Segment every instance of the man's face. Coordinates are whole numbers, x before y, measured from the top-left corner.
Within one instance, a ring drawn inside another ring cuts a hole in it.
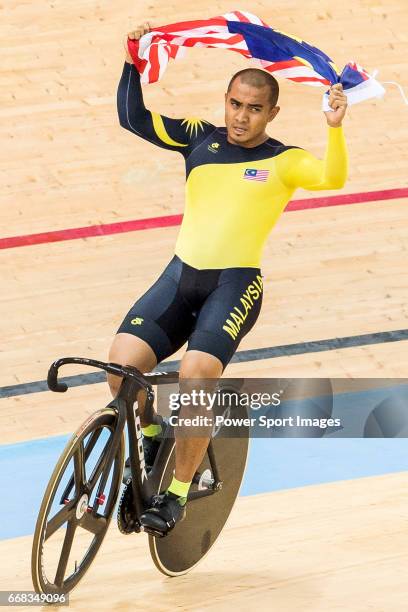
[[[257,88],[242,82],[239,76],[234,80],[229,92],[225,94],[225,120],[228,136],[228,141],[233,144],[237,144],[246,147],[253,147],[265,141],[267,137],[265,130],[267,124],[276,116],[279,111],[279,106],[272,107],[270,103],[269,96],[270,91],[268,87]]]

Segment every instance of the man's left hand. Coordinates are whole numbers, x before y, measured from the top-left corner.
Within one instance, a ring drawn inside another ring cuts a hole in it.
[[[347,96],[344,94],[343,87],[340,83],[332,86],[330,92],[328,104],[334,110],[325,112],[327,122],[330,127],[339,127],[342,125],[342,121],[345,115],[347,107]]]

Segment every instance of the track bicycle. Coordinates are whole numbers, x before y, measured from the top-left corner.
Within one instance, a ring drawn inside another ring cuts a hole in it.
[[[50,391],[67,392],[67,384],[58,380],[59,367],[68,364],[79,364],[97,368],[123,378],[117,395],[110,403],[87,418],[68,441],[52,473],[40,507],[33,540],[31,568],[34,587],[38,593],[68,593],[79,583],[92,563],[105,537],[118,500],[123,478],[125,449],[125,427],[128,438],[130,476],[126,481],[117,510],[120,530],[125,534],[139,533],[144,530],[138,519],[149,506],[152,496],[161,492],[169,486],[175,465],[175,448],[174,427],[168,425],[151,469],[146,470],[144,459],[138,400],[138,393],[145,393],[145,415],[153,410],[154,395],[153,386],[178,382],[178,372],[157,372],[143,374],[134,367],[108,363],[86,358],[69,357],[56,360],[50,367],[47,380]],[[205,456],[194,477],[188,496],[186,518],[163,537],[161,533],[148,532],[150,554],[157,568],[167,576],[179,576],[189,571],[205,556],[219,536],[232,509],[244,474],[248,450],[248,429],[242,428],[234,432],[225,432],[222,426],[214,430]],[[247,409],[235,405],[234,416],[245,418]]]

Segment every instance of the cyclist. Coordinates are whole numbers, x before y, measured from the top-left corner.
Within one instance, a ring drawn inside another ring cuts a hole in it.
[[[225,95],[225,127],[217,127],[204,120],[193,118],[173,119],[145,109],[139,75],[126,46],[126,59],[118,88],[118,113],[121,126],[142,138],[164,149],[182,153],[186,168],[186,206],[173,257],[151,288],[139,298],[124,319],[112,344],[109,359],[114,362],[133,365],[143,372],[148,372],[188,342],[180,367],[180,383],[192,379],[219,379],[242,339],[256,323],[262,304],[263,282],[260,266],[262,250],[268,235],[296,189],[320,190],[341,188],[346,181],[348,160],[342,125],[347,106],[347,99],[340,85],[331,86],[329,103],[332,111],[325,113],[328,129],[328,140],[324,161],[298,147],[285,145],[267,135],[266,126],[278,115],[278,83],[269,72],[252,68],[241,70],[232,77]],[[142,516],[142,524],[165,533],[185,517],[185,504],[191,481],[208,447],[209,434],[198,437],[182,437],[176,433],[176,465],[172,482],[166,491],[153,499],[151,507]],[[152,465],[164,424],[146,421],[141,401],[140,406],[146,465]],[[151,29],[145,22],[127,35],[129,39],[137,40]],[[111,392],[116,395],[121,381],[118,377],[108,376]]]

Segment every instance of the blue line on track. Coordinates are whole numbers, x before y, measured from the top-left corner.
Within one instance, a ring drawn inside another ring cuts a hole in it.
[[[408,398],[408,385],[397,386],[355,393],[336,394],[332,417],[343,415],[348,425],[337,432],[340,437],[334,438],[334,433],[326,438],[252,438],[248,463],[241,492],[244,496],[309,485],[404,471],[408,471],[408,438],[375,438],[341,437],[350,435],[361,436],[364,422],[373,409],[378,406],[384,396],[388,397],[395,391],[402,400]],[[0,489],[3,493],[3,502],[0,507],[0,540],[32,534],[43,494],[54,466],[70,436],[57,436],[22,443],[0,446]]]

